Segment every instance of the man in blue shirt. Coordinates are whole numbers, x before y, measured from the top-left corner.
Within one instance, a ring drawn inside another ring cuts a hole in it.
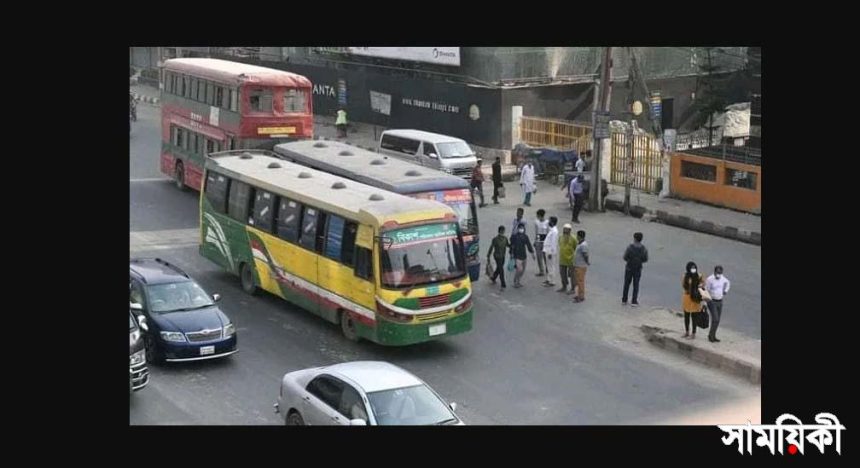
[[[580,223],[578,216],[583,206],[585,197],[584,194],[584,186],[582,182],[582,175],[576,175],[571,181],[569,187],[569,195],[570,199],[573,203],[573,209],[572,222],[576,223]]]

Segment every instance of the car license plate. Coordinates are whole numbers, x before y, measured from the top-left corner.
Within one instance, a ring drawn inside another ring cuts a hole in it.
[[[214,344],[213,346],[204,346],[200,348],[200,355],[209,355],[214,354],[215,350]]]
[[[432,326],[429,327],[429,336],[434,336],[444,334],[446,333],[446,324],[445,323],[441,324]]]

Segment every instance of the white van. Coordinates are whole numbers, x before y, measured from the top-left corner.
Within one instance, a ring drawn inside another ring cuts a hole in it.
[[[477,164],[477,158],[474,152],[464,140],[448,136],[416,130],[397,129],[384,131],[380,138],[378,149],[379,153],[425,166],[431,167],[463,178],[470,179],[472,170]]]

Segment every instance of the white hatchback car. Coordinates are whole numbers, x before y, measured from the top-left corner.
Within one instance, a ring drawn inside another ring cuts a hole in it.
[[[455,413],[456,403],[448,404],[422,380],[407,371],[389,363],[377,361],[356,361],[286,373],[282,380],[278,400],[274,405],[275,412],[281,414],[286,425],[465,425]]]

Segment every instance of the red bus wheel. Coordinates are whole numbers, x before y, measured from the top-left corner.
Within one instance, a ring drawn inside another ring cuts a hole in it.
[[[174,175],[174,179],[176,187],[180,190],[184,191],[186,187],[184,177],[184,168],[182,162],[177,162],[175,168]]]

